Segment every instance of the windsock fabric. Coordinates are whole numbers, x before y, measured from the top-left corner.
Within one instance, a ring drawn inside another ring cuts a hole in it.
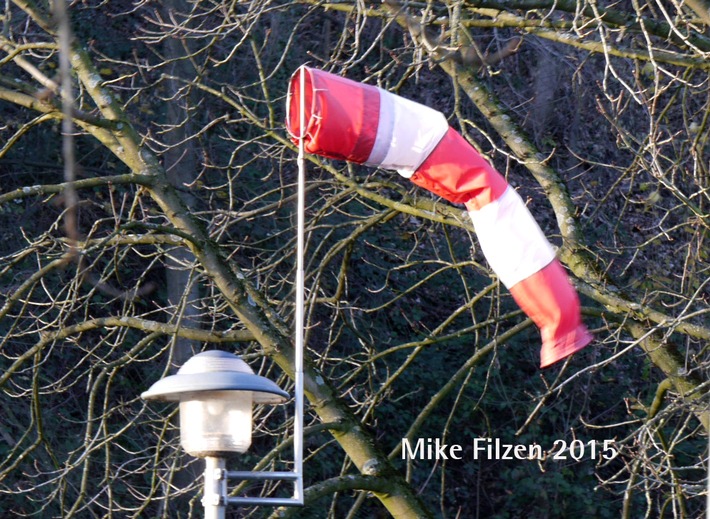
[[[305,151],[327,157],[396,170],[404,177],[410,178],[438,144],[449,128],[446,118],[438,111],[398,96],[376,87],[360,83],[318,70],[304,67],[306,72],[305,83],[306,120],[305,137]],[[299,70],[292,77],[289,89],[287,119],[287,126],[295,141],[301,135],[299,111],[300,86]]]
[[[518,305],[540,329],[543,344],[541,350],[541,367],[546,367],[573,354],[586,346],[593,338],[581,321],[579,300],[576,292],[572,286],[559,260],[555,259],[549,264],[535,274],[508,288]]]
[[[449,126],[444,115],[437,111],[373,86],[359,83],[309,67],[301,67],[291,78],[287,105],[287,127],[296,143],[303,134],[305,151],[327,157],[394,170],[414,183],[452,202],[465,204],[473,223],[483,252],[487,260],[520,307],[540,329],[542,337],[541,367],[545,367],[565,358],[586,346],[593,339],[581,322],[579,299],[553,249],[519,195],[493,167],[459,134]],[[300,101],[303,93],[305,104],[305,128],[300,128]],[[301,92],[301,71],[304,75],[305,89]]]

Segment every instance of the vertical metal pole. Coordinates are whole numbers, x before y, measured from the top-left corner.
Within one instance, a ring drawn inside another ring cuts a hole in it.
[[[226,463],[225,459],[216,457],[206,457],[205,461],[203,506],[205,519],[225,519],[225,514],[227,502],[227,490]]]
[[[300,127],[298,162],[297,213],[297,235],[296,298],[295,341],[295,406],[294,429],[294,471],[298,477],[295,482],[294,495],[295,499],[303,502],[303,367],[304,333],[305,322],[304,317],[304,281],[305,217],[305,178],[306,174],[305,153],[306,120],[305,113],[305,82],[306,68],[302,66],[300,72],[300,114],[299,128]]]

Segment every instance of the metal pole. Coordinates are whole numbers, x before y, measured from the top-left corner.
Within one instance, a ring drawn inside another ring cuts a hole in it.
[[[306,121],[305,112],[305,85],[306,67],[302,66],[300,72],[300,118],[299,125],[300,129],[298,161],[297,226],[296,310],[295,329],[295,406],[294,429],[294,471],[297,476],[294,486],[294,499],[302,503],[303,499],[303,368],[304,333],[305,322],[304,317],[304,284],[305,224],[305,180],[306,175],[305,154]]]
[[[224,519],[227,504],[244,505],[299,506],[304,505],[303,482],[303,436],[304,394],[303,369],[305,314],[304,262],[305,248],[305,188],[306,176],[305,153],[306,120],[305,113],[305,84],[306,66],[300,68],[300,132],[299,139],[297,193],[297,229],[295,311],[294,393],[294,472],[261,472],[227,471],[225,459],[214,457],[205,457],[204,492],[203,503],[206,519]],[[294,482],[293,498],[228,497],[227,482],[229,478],[247,480],[289,480]]]
[[[224,458],[212,457],[206,457],[205,461],[203,506],[205,519],[225,519],[225,514],[227,502],[227,483],[226,462]]]

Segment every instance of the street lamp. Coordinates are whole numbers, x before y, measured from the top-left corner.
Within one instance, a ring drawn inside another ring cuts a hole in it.
[[[227,503],[284,506],[300,506],[304,505],[303,484],[304,343],[305,313],[304,306],[305,200],[306,165],[305,152],[306,120],[305,67],[300,67],[300,126],[298,159],[295,318],[294,343],[294,407],[293,432],[294,468],[292,472],[280,471],[227,471],[224,455],[230,452],[246,452],[251,442],[252,404],[281,403],[288,399],[288,394],[266,378],[255,375],[249,366],[235,355],[219,351],[203,352],[189,359],[177,374],[158,381],[142,395],[145,400],[180,401],[181,446],[190,454],[206,458],[204,502],[205,519],[223,519]],[[288,480],[294,483],[293,497],[289,498],[230,497],[227,493],[227,482],[229,478],[245,480]],[[287,106],[290,106],[292,92],[289,86]]]
[[[234,472],[226,470],[225,454],[245,452],[251,444],[253,404],[277,404],[285,402],[289,398],[288,394],[267,378],[255,374],[252,370],[239,356],[223,351],[206,351],[193,356],[179,370],[177,374],[159,380],[141,395],[143,399],[179,402],[181,444],[187,453],[206,460],[204,502],[206,519],[224,519],[226,506],[233,503],[251,504],[302,505],[300,469],[293,472]],[[227,496],[227,482],[229,478],[247,480],[290,480],[296,482],[295,497],[290,499],[277,498],[231,497]]]

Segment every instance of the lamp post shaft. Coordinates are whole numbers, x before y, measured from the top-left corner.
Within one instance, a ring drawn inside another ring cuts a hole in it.
[[[205,457],[204,487],[204,495],[203,499],[204,515],[205,519],[225,519],[225,515],[227,500],[227,483],[226,462],[224,458],[212,457]]]

